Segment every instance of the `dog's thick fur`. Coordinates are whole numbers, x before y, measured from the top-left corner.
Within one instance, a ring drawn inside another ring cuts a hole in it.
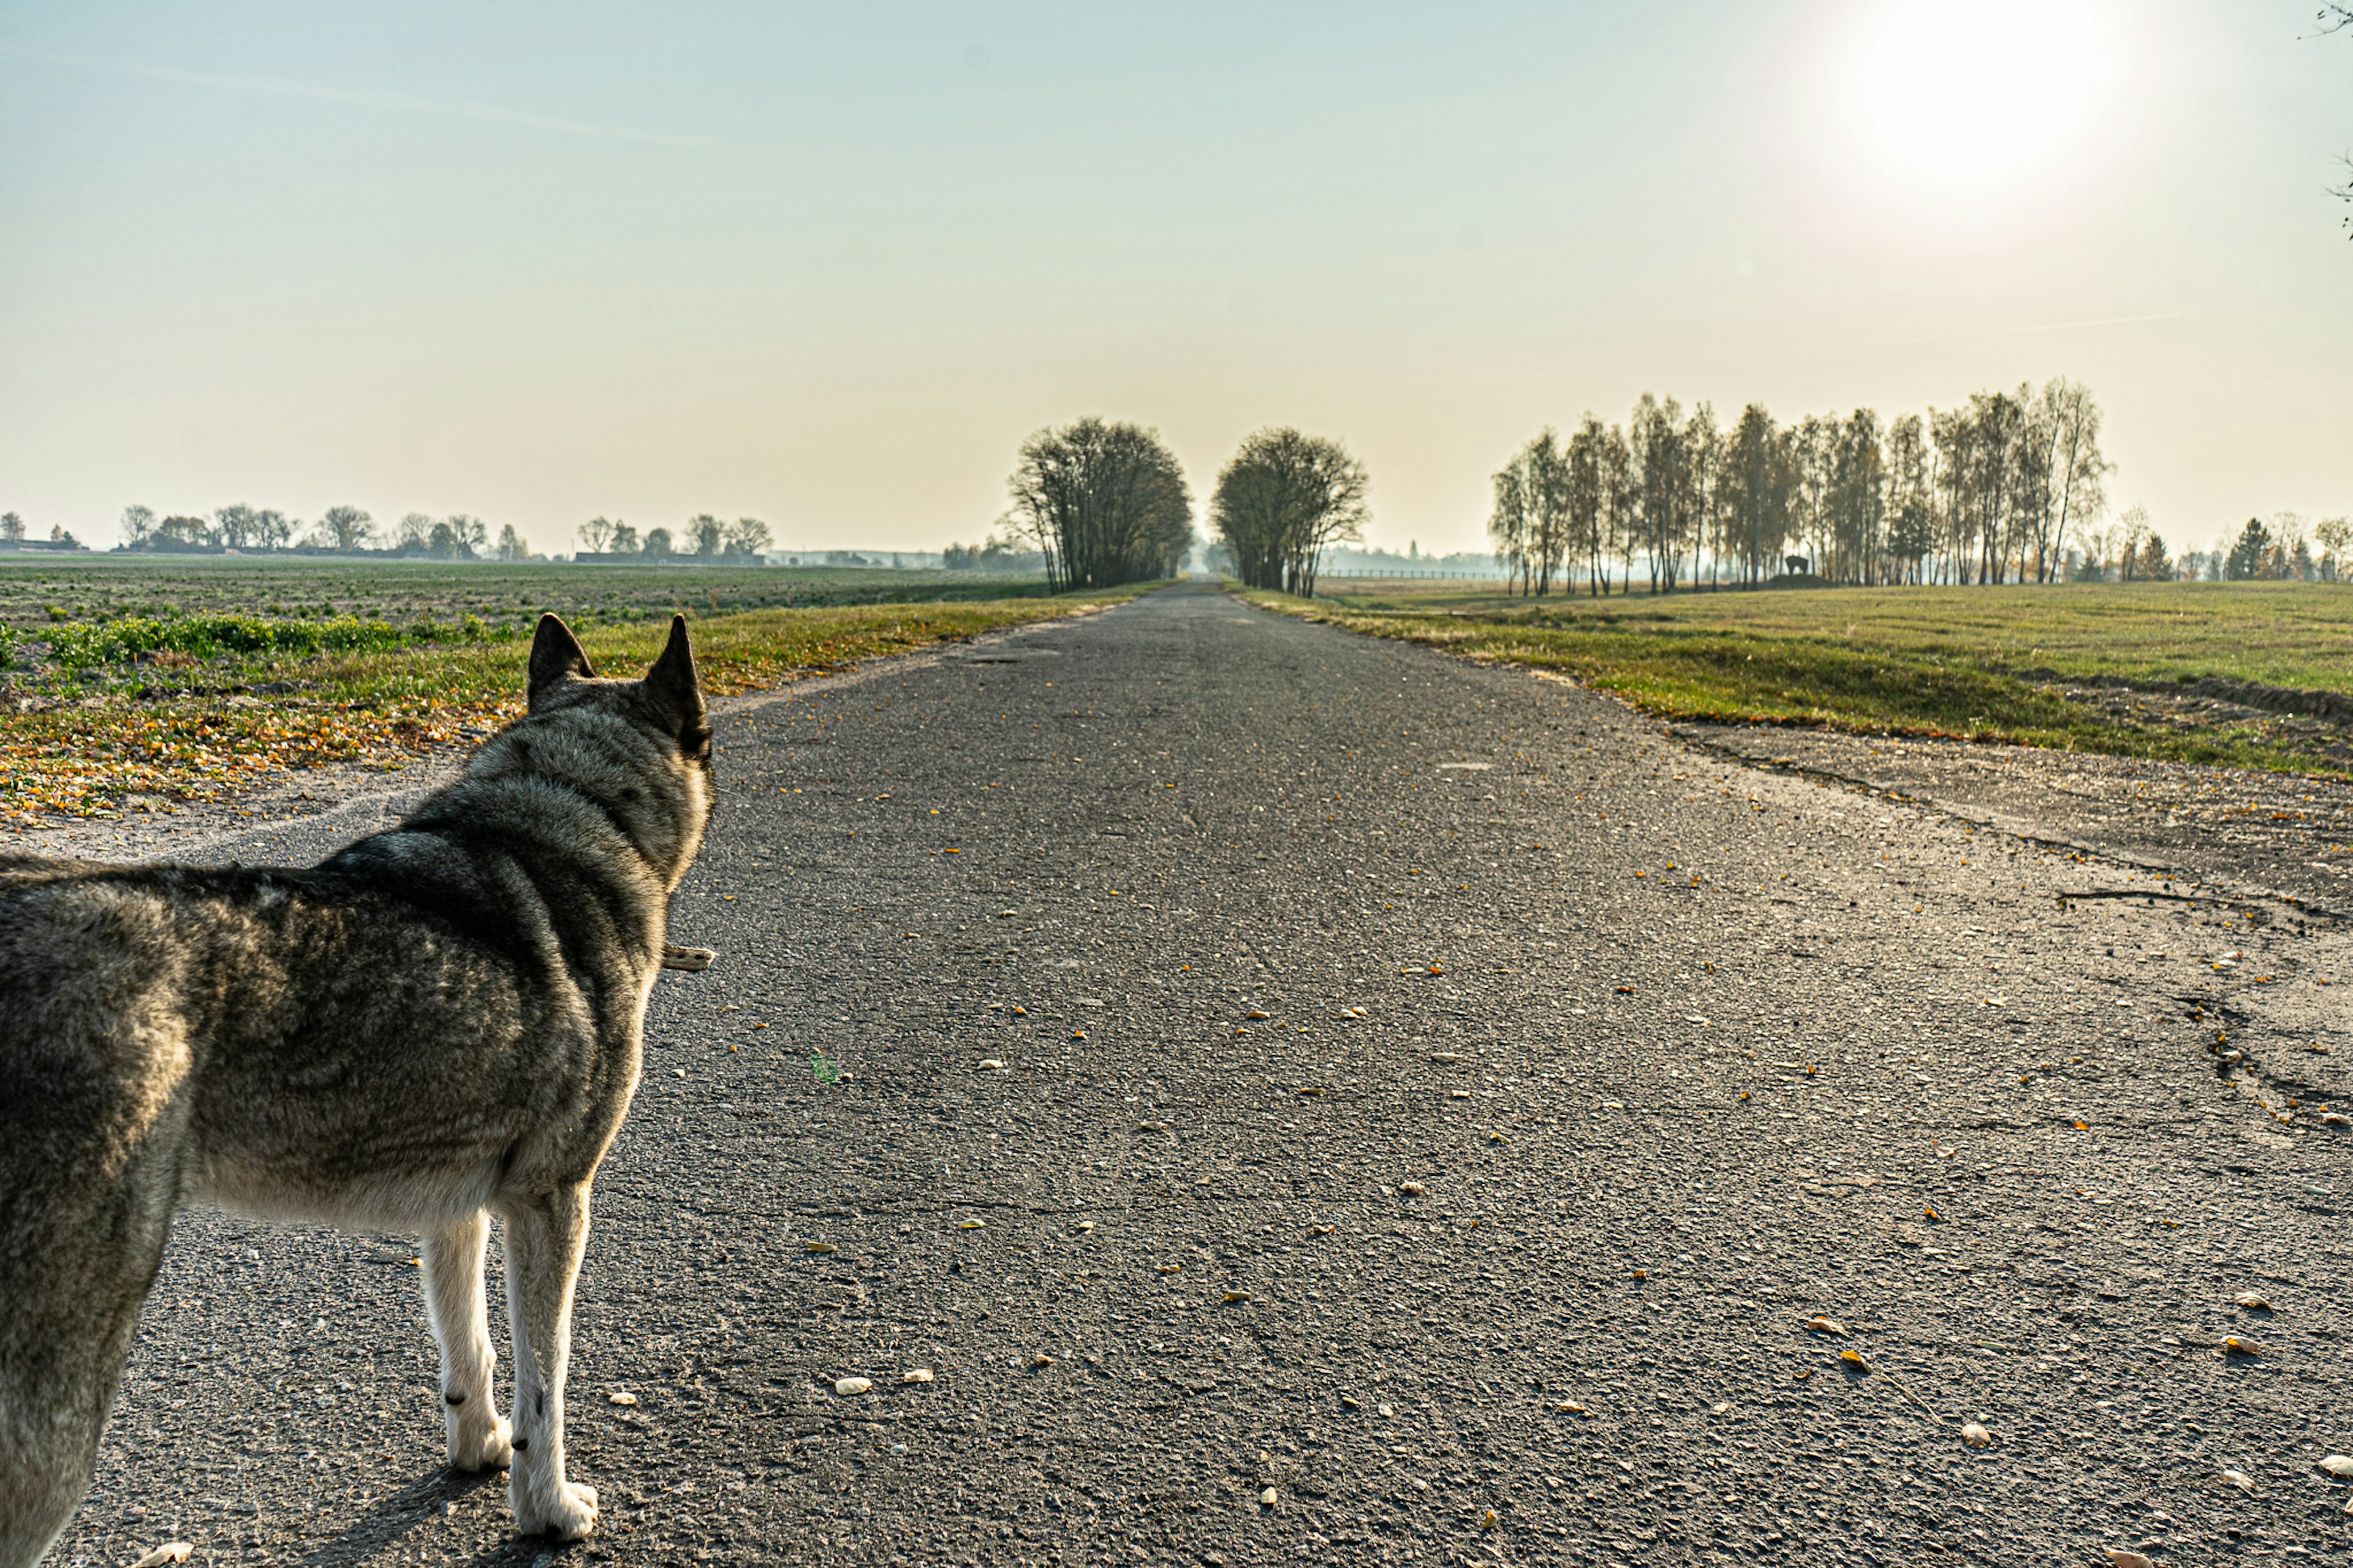
[[[638,1084],[642,1014],[665,951],[667,901],[698,851],[710,808],[710,732],[683,620],[643,681],[600,680],[567,627],[545,616],[531,651],[528,714],[480,748],[460,780],[425,800],[406,819],[310,868],[131,867],[0,856],[0,1568],[30,1568],[60,1531],[90,1483],[97,1447],[175,1210],[198,1200],[258,1214],[422,1234],[425,1300],[439,1347],[448,1462],[465,1468],[506,1466],[518,1530],[577,1539],[595,1526],[596,1492],[565,1478],[563,1401],[574,1287],[587,1229],[590,1181]],[[503,1216],[515,1380],[512,1427],[496,1411],[482,1279],[489,1210]]]

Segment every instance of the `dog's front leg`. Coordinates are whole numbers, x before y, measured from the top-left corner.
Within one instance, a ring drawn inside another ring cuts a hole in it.
[[[507,1285],[515,1366],[510,1500],[521,1533],[545,1533],[565,1541],[586,1537],[594,1528],[597,1512],[596,1489],[566,1480],[564,1445],[564,1401],[573,1297],[588,1225],[588,1186],[585,1184],[501,1205],[506,1221]]]
[[[441,1357],[441,1384],[448,1463],[455,1468],[470,1471],[506,1467],[510,1463],[509,1424],[498,1415],[493,1389],[494,1356],[488,1331],[484,1280],[488,1212],[480,1210],[462,1222],[426,1234],[422,1247],[423,1281],[429,1319]]]

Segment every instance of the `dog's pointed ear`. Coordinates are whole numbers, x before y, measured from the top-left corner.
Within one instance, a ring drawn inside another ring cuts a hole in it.
[[[547,693],[559,682],[575,676],[594,678],[595,672],[577,638],[557,615],[544,614],[536,629],[528,664],[527,708],[536,711]]]
[[[670,721],[689,751],[696,749],[695,737],[706,737],[704,700],[692,655],[687,624],[683,616],[674,616],[666,648],[645,677],[643,686],[659,709]]]

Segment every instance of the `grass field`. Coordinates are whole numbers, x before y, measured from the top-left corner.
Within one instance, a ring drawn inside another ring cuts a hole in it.
[[[636,674],[658,653],[674,604],[690,614],[705,686],[723,695],[1132,596],[1150,585],[1105,594],[976,598],[970,589],[1032,586],[966,575],[711,568],[488,567],[426,563],[227,564],[208,562],[153,573],[47,566],[0,576],[39,616],[16,618],[0,684],[0,822],[28,826],[53,814],[91,817],[219,798],[288,770],[336,763],[394,769],[427,749],[482,735],[520,713],[529,630],[543,607],[566,615],[602,671]],[[896,577],[898,590],[934,601],[741,608],[763,595],[853,597],[893,586],[868,580]],[[700,604],[681,590],[699,584]]]
[[[2177,696],[2189,683],[2210,679],[2353,694],[2353,586],[2308,584],[2210,584],[1786,590],[1525,600],[1494,588],[1340,583],[1315,602],[1254,594],[1259,602],[1366,633],[1409,639],[1467,655],[1557,669],[1664,718],[1830,726],[1861,731],[1954,736],[2172,760],[2348,773],[2343,736],[2313,720],[2227,710]],[[2131,682],[2131,690],[2085,689],[2100,680]]]
[[[770,608],[1015,598],[1045,592],[1042,579],[965,573],[712,565],[449,563],[310,557],[59,556],[0,554],[0,625],[30,630],[60,619],[90,623],[115,617],[229,614],[448,622],[470,615],[489,624],[524,623],[549,609],[577,624],[618,624],[667,616],[674,609],[709,616]]]

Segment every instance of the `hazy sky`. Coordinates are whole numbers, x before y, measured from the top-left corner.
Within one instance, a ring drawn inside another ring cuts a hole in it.
[[[1091,413],[1157,426],[1204,491],[1240,436],[1276,422],[1345,437],[1371,467],[1375,543],[1479,547],[1491,472],[1537,426],[1623,414],[1641,391],[1793,416],[1868,404],[1893,414],[2061,373],[2089,384],[2106,410],[2116,505],[2142,502],[2176,547],[2204,546],[2253,511],[2353,512],[2353,251],[2330,186],[2353,140],[2353,37],[2315,37],[2312,0],[1644,0],[1621,4],[876,5],[80,4],[0,11],[0,508],[106,542],[125,503],[197,511],[241,500],[311,518],[329,504],[477,514],[555,551],[595,512],[652,526],[703,510],[767,519],[781,544],[936,548],[996,519],[1016,443],[1038,426]]]

